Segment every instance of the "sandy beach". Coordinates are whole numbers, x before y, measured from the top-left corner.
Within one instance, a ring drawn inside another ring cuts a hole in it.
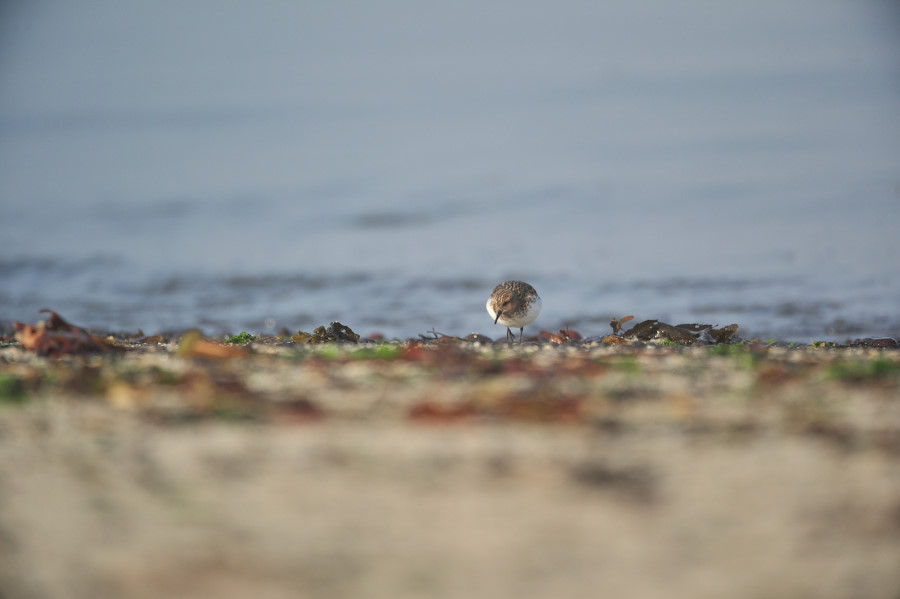
[[[237,345],[207,342],[225,353],[211,358],[202,346],[137,342],[116,353],[39,357],[12,342],[0,347],[0,595],[7,597],[582,597],[897,597],[900,579],[900,352],[872,348],[781,347],[762,343],[684,348],[649,344],[533,344],[498,346],[445,339],[431,342],[302,345],[269,340]]]

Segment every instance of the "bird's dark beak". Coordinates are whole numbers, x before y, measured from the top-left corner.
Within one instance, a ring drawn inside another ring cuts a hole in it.
[[[497,322],[502,314],[503,311],[501,310],[499,311],[498,311],[495,319],[494,324],[497,324]]]

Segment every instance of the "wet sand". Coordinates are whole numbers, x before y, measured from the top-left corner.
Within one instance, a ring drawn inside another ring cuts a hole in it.
[[[0,593],[5,597],[597,597],[897,597],[900,580],[900,356],[896,350],[620,346],[499,348],[458,343],[299,349],[291,345],[256,343],[229,357],[209,358],[151,344],[113,355],[38,358],[11,344],[0,348],[4,396],[0,409]]]

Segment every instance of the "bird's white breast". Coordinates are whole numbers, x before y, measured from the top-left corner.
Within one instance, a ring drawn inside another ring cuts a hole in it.
[[[528,305],[525,313],[514,316],[503,314],[496,320],[497,324],[507,327],[523,327],[529,324],[535,320],[539,314],[542,308],[542,302],[539,296],[535,296]],[[493,308],[489,299],[486,305],[487,310],[492,319],[496,319],[496,313]]]

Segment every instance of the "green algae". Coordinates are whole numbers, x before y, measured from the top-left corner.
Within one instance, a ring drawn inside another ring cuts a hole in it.
[[[860,382],[870,380],[877,380],[900,375],[900,363],[883,357],[877,357],[870,359],[854,359],[840,360],[828,366],[826,372],[826,377],[832,380],[848,382]]]
[[[224,341],[225,344],[244,344],[252,342],[258,339],[258,337],[243,331],[236,335],[226,338]]]
[[[374,347],[361,348],[352,352],[349,357],[355,360],[394,360],[401,356],[403,352],[403,347],[399,345],[387,344],[381,344]]]
[[[0,403],[22,403],[26,397],[26,391],[24,383],[20,378],[14,375],[2,374],[0,377]]]
[[[756,350],[750,345],[742,343],[724,344],[711,346],[707,350],[708,355],[725,357],[733,359],[742,370],[749,370],[755,368],[762,358],[761,352]]]

